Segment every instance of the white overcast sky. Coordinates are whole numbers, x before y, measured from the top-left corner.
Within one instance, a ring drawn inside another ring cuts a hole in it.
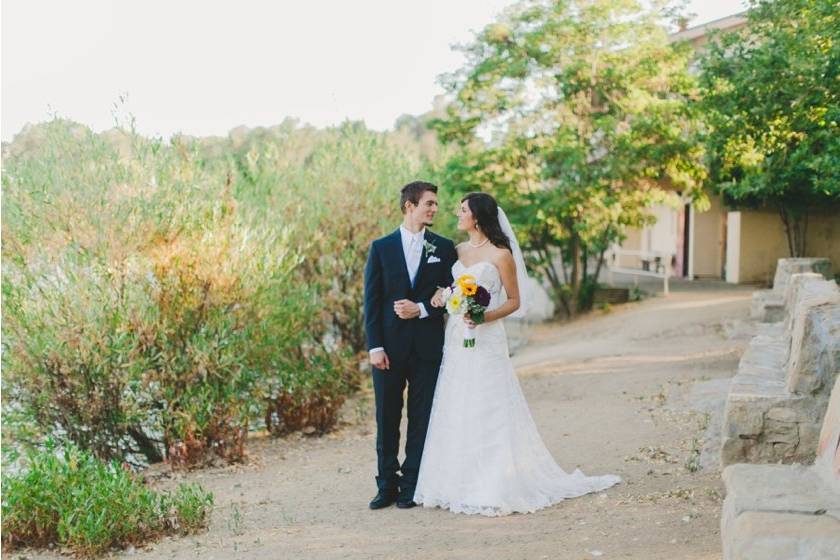
[[[2,99],[0,121],[3,141],[9,140],[28,122],[44,121],[53,113],[88,125],[98,131],[114,126],[113,106],[123,93],[128,95],[120,114],[133,113],[140,133],[168,136],[178,131],[195,135],[225,135],[234,126],[274,125],[289,116],[320,127],[360,118],[374,129],[389,129],[400,114],[419,114],[430,110],[433,97],[443,91],[436,77],[459,67],[464,59],[449,46],[471,40],[472,33],[490,22],[511,0],[222,0],[2,0]],[[741,0],[689,0],[689,11],[696,14],[692,26],[742,11]]]

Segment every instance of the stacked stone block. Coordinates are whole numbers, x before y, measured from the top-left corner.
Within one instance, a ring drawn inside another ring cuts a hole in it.
[[[776,323],[762,323],[740,361],[737,373],[732,381],[725,408],[721,460],[723,466],[739,462],[810,462],[814,456],[821,424],[829,397],[829,392],[840,370],[840,290],[835,282],[815,273],[795,273],[785,280],[786,291],[782,296],[784,312]]]
[[[826,258],[783,258],[778,260],[775,274],[772,289],[756,291],[752,295],[751,314],[753,319],[763,322],[775,322],[783,320],[785,309],[785,296],[789,279],[795,274],[811,272],[822,275],[826,279],[832,279],[832,266],[830,260]]]
[[[761,465],[739,464],[728,466],[723,473],[726,492],[721,523],[721,531],[724,560],[835,560],[840,557],[840,377],[835,382],[821,429],[814,466],[792,465]]]

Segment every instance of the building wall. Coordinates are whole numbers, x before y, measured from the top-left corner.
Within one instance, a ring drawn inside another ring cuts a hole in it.
[[[640,251],[646,253],[670,255],[676,255],[679,239],[678,231],[679,221],[679,212],[668,205],[656,204],[649,209],[656,220],[654,224],[640,228],[628,228],[625,232],[626,238],[620,245],[621,249],[627,251]],[[622,255],[616,266],[642,270],[642,258],[634,255]]]
[[[728,228],[730,233],[730,241],[737,244],[737,249],[730,246],[731,257],[726,262],[736,261],[734,270],[727,269],[727,281],[739,283],[761,282],[769,285],[773,279],[777,259],[790,256],[783,224],[777,213],[769,210],[751,210],[740,212],[730,212]],[[827,257],[831,259],[836,273],[840,268],[840,212],[826,212],[810,215],[806,237],[806,257]]]
[[[644,249],[651,252],[656,252],[670,254],[675,254],[677,245],[678,235],[678,211],[669,206],[658,204],[651,207],[652,213],[656,217],[656,222],[647,228],[649,233],[648,240],[648,246]]]
[[[739,277],[737,282],[742,283],[760,282],[769,285],[775,273],[776,260],[781,257],[789,256],[786,238],[782,224],[777,213],[765,211],[742,211],[741,216]]]
[[[639,251],[643,250],[642,244],[643,240],[643,229],[632,228],[625,231],[626,238],[621,244],[621,249],[629,251]],[[641,269],[641,261],[640,257],[632,255],[622,255],[616,265],[619,267]]]
[[[806,240],[806,256],[819,257],[828,257],[832,262],[834,275],[840,274],[840,207],[832,212],[827,212],[810,218]]]

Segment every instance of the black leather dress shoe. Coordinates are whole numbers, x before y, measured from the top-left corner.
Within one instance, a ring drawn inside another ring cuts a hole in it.
[[[413,490],[409,493],[401,492],[399,496],[396,501],[397,507],[403,509],[407,509],[415,507],[418,505],[413,500],[413,495],[414,493]]]
[[[379,509],[387,507],[396,502],[398,497],[398,490],[380,490],[378,493],[369,504],[370,509]]]

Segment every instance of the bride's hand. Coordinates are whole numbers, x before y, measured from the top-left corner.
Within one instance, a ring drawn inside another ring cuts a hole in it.
[[[431,305],[437,308],[444,307],[445,303],[442,296],[444,289],[439,287],[434,295],[431,299]]]
[[[476,328],[477,324],[472,320],[468,314],[465,314],[463,318],[464,323],[467,328],[472,329]]]

